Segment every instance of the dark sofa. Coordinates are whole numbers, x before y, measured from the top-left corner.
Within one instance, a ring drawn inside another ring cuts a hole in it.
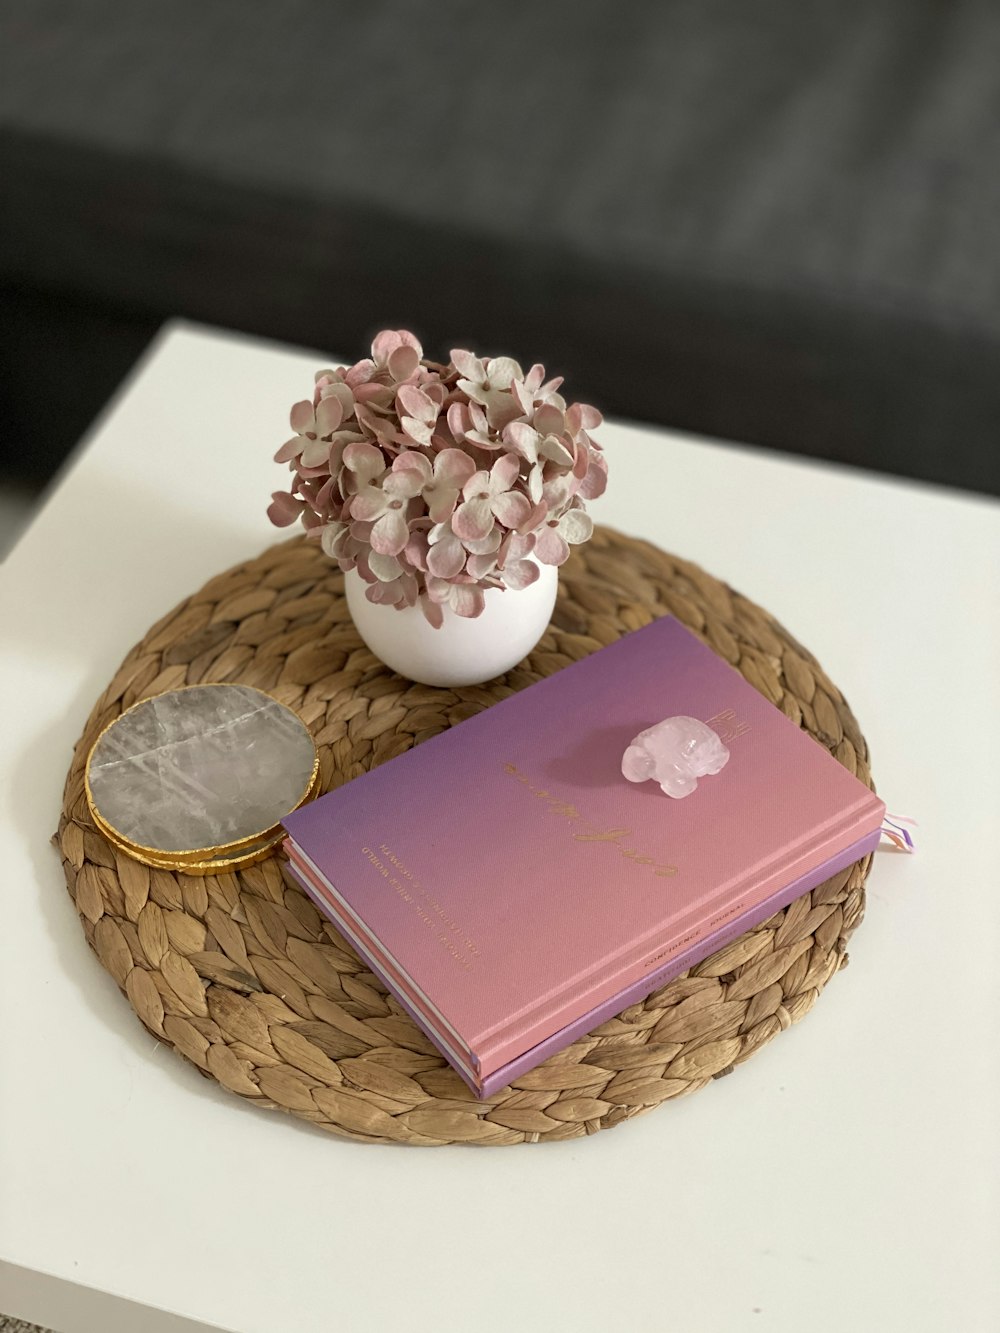
[[[411,326],[437,355],[456,343],[542,361],[607,412],[1000,495],[1000,8],[989,0],[844,0],[824,3],[727,0],[474,4],[451,0],[368,3],[106,0],[0,0],[0,292],[4,310],[1,466],[45,477],[161,321],[176,315],[356,356],[379,326]]]

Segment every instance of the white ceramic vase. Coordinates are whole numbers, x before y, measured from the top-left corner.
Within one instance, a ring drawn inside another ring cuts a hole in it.
[[[429,685],[447,687],[482,683],[504,673],[523,659],[545,633],[555,603],[559,570],[554,566],[540,565],[540,578],[524,590],[486,589],[484,613],[474,618],[459,617],[448,607],[444,608],[444,622],[438,630],[431,626],[418,606],[400,609],[370,602],[365,595],[366,584],[353,569],[345,573],[345,592],[352,619],[366,645],[382,662],[408,679]]]

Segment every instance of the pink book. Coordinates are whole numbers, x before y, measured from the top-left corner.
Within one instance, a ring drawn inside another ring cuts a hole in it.
[[[647,994],[873,848],[884,813],[884,803],[677,621],[669,616],[625,637],[287,816],[290,863],[302,883],[478,1095],[489,1095],[578,1036]],[[727,764],[681,800],[665,796],[654,780],[634,785],[621,776],[622,753],[633,737],[663,718],[680,715],[701,719],[718,734],[731,753]]]

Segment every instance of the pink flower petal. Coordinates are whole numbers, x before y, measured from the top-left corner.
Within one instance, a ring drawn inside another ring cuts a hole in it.
[[[371,346],[372,356],[377,366],[383,366],[387,365],[390,354],[401,345],[401,339],[398,332],[393,330],[382,330],[376,335]]]
[[[498,551],[501,545],[503,535],[498,527],[494,527],[484,538],[464,540],[465,549],[472,554],[491,554]]]
[[[501,440],[494,438],[483,432],[470,430],[466,433],[465,438],[466,442],[473,444],[483,449],[494,453],[503,447]]]
[[[527,497],[517,492],[508,491],[492,497],[492,510],[497,519],[507,527],[513,530],[526,520],[532,509],[531,504]]]
[[[309,437],[296,435],[282,445],[274,456],[274,462],[288,462],[298,457]]]
[[[406,345],[402,345],[393,350],[390,354],[388,360],[388,370],[393,379],[397,382],[409,379],[416,370],[420,362],[420,354],[416,348]]]
[[[462,490],[463,498],[468,499],[478,496],[484,499],[488,498],[490,493],[490,476],[485,470],[475,472],[469,477]]]
[[[396,606],[403,600],[403,591],[401,581],[397,579],[390,582],[382,583],[378,582],[369,586],[366,590],[366,598],[374,604]]]
[[[439,604],[447,604],[450,598],[452,585],[449,581],[429,574],[426,580],[426,592],[429,599],[433,602]]]
[[[592,454],[589,460],[588,471],[579,488],[579,493],[582,498],[589,500],[598,498],[606,490],[608,477],[607,472],[607,464],[602,455]]]
[[[446,448],[435,456],[433,467],[434,476],[449,485],[462,488],[476,471],[475,463],[464,451],[456,448]]]
[[[511,422],[523,414],[521,406],[517,399],[508,391],[490,391],[486,407],[488,422],[493,429],[501,431]]]
[[[577,480],[582,482],[588,472],[590,453],[586,446],[578,443],[575,447],[575,453],[572,470],[574,476]]]
[[[369,382],[376,368],[373,360],[365,359],[358,362],[344,373],[344,381],[353,390],[360,386]]]
[[[409,499],[419,494],[424,483],[422,475],[416,470],[409,467],[398,471],[392,471],[385,478],[382,484],[384,492],[394,500]]]
[[[507,425],[503,432],[503,439],[510,449],[530,463],[536,463],[539,437],[537,432],[530,426],[523,422],[512,422]]]
[[[485,607],[485,599],[483,590],[473,585],[463,584],[453,585],[449,601],[449,605],[456,615],[465,618],[474,618],[482,614]]]
[[[270,520],[275,526],[284,527],[291,525],[297,520],[306,506],[304,502],[291,494],[284,492],[275,492],[272,496],[272,502],[266,511]]]
[[[363,522],[371,522],[379,518],[386,512],[387,504],[387,497],[381,489],[371,485],[364,485],[350,501],[350,512],[353,519]]]
[[[418,474],[421,479],[421,484],[426,485],[431,480],[432,472],[431,464],[426,456],[414,450],[404,450],[393,460],[392,469],[393,473],[407,470],[411,470]]]
[[[503,574],[503,580],[507,587],[516,590],[522,590],[537,581],[540,576],[539,566],[535,562],[528,560],[519,560],[508,564],[505,568]]]
[[[350,387],[342,379],[335,379],[322,386],[321,397],[324,402],[329,398],[335,398],[341,403],[344,419],[349,417],[353,414],[354,395]]]
[[[476,580],[481,580],[487,577],[496,570],[497,562],[495,554],[485,554],[481,555],[470,555],[466,567],[469,574]]]
[[[300,434],[311,428],[314,420],[312,403],[306,399],[293,405],[290,414],[290,423],[293,430]]]
[[[457,508],[452,520],[452,526],[456,535],[463,539],[475,540],[487,537],[494,525],[494,521],[489,499],[483,499],[478,497],[466,501]]]
[[[403,413],[420,421],[433,424],[436,420],[438,415],[438,406],[425,392],[413,385],[402,385],[397,393],[397,403],[401,406]]]
[[[518,531],[520,535],[529,535],[534,533],[544,522],[548,516],[549,508],[543,499],[535,505],[525,520],[519,526]]]
[[[447,410],[447,424],[455,440],[460,441],[464,438],[466,431],[472,427],[467,407],[462,402],[454,401]]]
[[[407,544],[403,552],[406,562],[415,569],[422,570],[427,570],[427,559],[429,550],[427,532],[420,530],[415,531],[411,529]]]
[[[343,456],[343,464],[361,480],[367,482],[380,475],[386,469],[386,460],[380,449],[370,443],[352,443],[345,448]]]
[[[544,404],[537,408],[534,414],[533,424],[536,430],[542,435],[562,433],[564,426],[564,415],[556,406],[549,404]]]
[[[343,407],[338,397],[331,396],[322,399],[316,408],[315,415],[317,434],[324,436],[328,436],[335,432],[341,424],[343,417]]]
[[[547,524],[538,533],[533,553],[538,560],[548,565],[561,565],[569,558],[569,546],[554,526]]]
[[[425,488],[424,497],[428,505],[428,515],[435,524],[444,523],[450,519],[458,500],[459,492],[457,488],[441,484],[436,486]]]
[[[518,476],[521,461],[515,453],[506,453],[494,463],[490,473],[490,490],[494,492],[508,491]]]
[[[420,607],[427,621],[433,628],[440,629],[443,623],[443,611],[441,605],[430,600],[427,596],[420,597]]]
[[[409,538],[409,531],[403,510],[390,509],[379,518],[373,526],[370,539],[372,550],[380,555],[397,555],[403,551]]]
[[[428,548],[427,557],[427,570],[437,578],[450,579],[462,571],[466,560],[466,552],[461,543],[453,534],[449,534]]]
[[[509,564],[516,563],[525,559],[534,547],[534,535],[524,535],[513,532],[508,534],[504,542],[499,563],[503,569]]]

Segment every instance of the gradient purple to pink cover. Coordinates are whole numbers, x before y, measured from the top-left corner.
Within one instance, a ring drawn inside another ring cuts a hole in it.
[[[667,969],[720,936],[740,934],[764,906],[870,837],[881,824],[884,804],[682,625],[669,616],[647,626],[323,797],[284,820],[295,843],[473,1052],[482,1089],[526,1056],[636,986],[654,989]],[[729,764],[682,801],[669,799],[652,783],[632,785],[621,777],[621,755],[633,736],[660,719],[679,713],[709,721],[727,713]]]

